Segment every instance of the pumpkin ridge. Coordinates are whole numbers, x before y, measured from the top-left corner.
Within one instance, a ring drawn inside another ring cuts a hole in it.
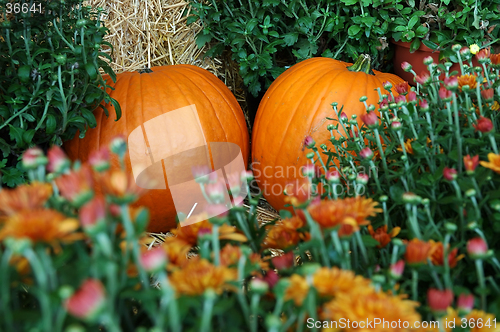
[[[212,101],[203,90],[198,86],[197,82],[194,81],[184,74],[180,72],[177,72],[178,75],[183,77],[186,80],[192,83],[205,98],[210,106],[213,114],[217,120],[224,134],[227,143],[228,139],[227,135],[224,130],[224,127],[216,111],[216,109]],[[214,85],[209,84],[208,85],[220,95],[219,91],[212,86]],[[205,139],[207,139],[207,134],[202,125],[202,129],[204,133]],[[211,153],[211,149],[209,144],[207,144],[207,147]],[[186,99],[190,99],[187,96],[186,97]],[[183,68],[188,68],[189,70],[189,67],[185,67]],[[202,77],[204,78],[204,74]]]
[[[300,81],[296,81],[289,85],[285,91],[284,89],[281,93],[281,97],[288,94],[290,89],[292,89],[295,84],[296,83],[300,84]],[[311,65],[312,68],[308,71],[303,74],[301,78],[302,79],[309,74],[313,74],[319,69],[316,67]],[[279,114],[275,113],[269,118],[269,123],[273,123],[275,121]],[[274,90],[279,88],[282,83],[286,82],[286,77],[284,77],[284,79],[280,81],[276,87],[271,91],[269,92],[272,94]],[[316,64],[321,66],[321,61],[312,61],[311,60],[312,64]],[[305,98],[307,94],[305,92],[303,96],[301,99],[301,101]],[[297,108],[301,105],[300,104],[299,102],[296,106],[297,107],[294,111],[296,112]],[[290,74],[294,74],[296,70],[292,70]],[[313,87],[314,83],[309,86],[309,89]],[[323,74],[319,79],[314,82],[316,82],[320,80],[323,76]],[[293,121],[292,117],[289,122],[289,123]],[[264,141],[266,141],[266,137],[264,137]],[[278,100],[280,98],[274,97]],[[292,113],[292,110],[290,110],[290,113]],[[282,146],[280,144],[280,150]],[[320,59],[324,59],[322,58],[317,58]],[[265,104],[262,106],[265,107]],[[309,67],[309,65],[305,66]],[[269,101],[270,99],[266,100]],[[306,92],[310,90],[305,91]],[[260,104],[259,107],[260,109]]]
[[[289,121],[284,134],[282,138],[287,138],[288,132],[293,127],[288,124],[293,123],[294,119],[297,115],[298,111],[298,109],[300,106],[302,101],[308,96],[308,92],[313,88],[314,88],[314,84],[321,80],[326,75],[326,71],[325,70],[325,74],[320,76],[320,77],[309,86],[308,89],[303,90],[304,92],[303,96],[302,96],[298,102],[296,102],[296,106],[294,110],[289,113],[293,114]],[[272,164],[274,169],[275,165],[276,167],[277,161],[282,156],[280,155],[284,152],[283,145],[285,143],[285,139],[282,139],[276,154],[275,153],[275,158]],[[314,117],[311,118],[311,123],[314,119]],[[331,71],[327,72],[331,74]],[[303,165],[298,165],[301,166]]]
[[[268,93],[270,94],[275,90],[279,88],[280,88],[281,84],[285,83],[288,76],[293,75],[297,70],[304,66],[309,67],[309,65],[303,65],[307,60],[308,62],[314,64],[320,61],[315,59],[324,59],[322,58],[310,58],[312,59],[305,60],[299,63],[298,62],[299,68],[290,68],[283,73],[282,75],[284,74],[286,75],[282,77],[281,74],[279,78],[280,78],[279,82],[274,81],[273,84],[274,82],[278,83],[274,86],[273,86],[271,91],[267,90],[264,96],[265,97]],[[254,128],[258,121],[259,123],[260,121],[260,117],[258,111],[257,114],[254,125]],[[317,69],[311,65],[311,67],[310,71],[304,73],[304,76]],[[268,99],[263,99],[265,103],[261,104],[264,109],[266,105],[269,101],[269,97]],[[291,87],[291,86],[282,92],[283,96],[284,95],[286,94]],[[274,120],[274,117],[269,120]],[[261,105],[259,105],[260,109]]]
[[[227,95],[223,93],[217,83],[215,79],[219,80],[215,75],[213,76],[204,75],[200,78],[202,79],[217,92],[217,93],[228,105],[231,110],[233,116],[235,120],[239,120],[238,119],[237,115],[233,106],[233,101],[230,100]],[[244,141],[249,138],[244,137],[244,131],[241,127],[240,123],[238,123],[239,128],[242,135],[241,139]],[[215,111],[215,107],[213,107],[215,115],[221,124],[221,127],[224,127],[218,115]],[[196,71],[190,67],[187,67],[189,70]],[[227,133],[226,136],[226,142],[228,142]],[[207,97],[211,104],[212,105],[210,98]],[[224,84],[222,81],[220,83]],[[246,119],[245,122],[246,124]]]

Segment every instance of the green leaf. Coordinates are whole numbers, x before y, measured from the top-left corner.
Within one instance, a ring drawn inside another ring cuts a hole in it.
[[[3,155],[3,157],[8,157],[11,151],[11,146],[2,138],[0,138],[0,150],[2,151]]]
[[[246,32],[250,34],[253,30],[258,24],[258,20],[255,18],[253,18],[249,20],[246,25]]]
[[[295,44],[298,40],[298,33],[294,32],[296,33],[288,33],[283,35],[283,39],[285,43],[286,46],[291,46]]]
[[[212,37],[212,35],[210,34],[205,34],[202,32],[201,32],[197,35],[196,40],[196,46],[197,44],[198,48],[202,48],[205,44],[211,41]]]
[[[35,129],[29,129],[23,133],[23,140],[28,144],[30,144],[32,141],[35,134]]]
[[[25,174],[24,172],[16,168],[12,167],[10,168],[3,168],[2,171],[2,178],[1,178],[3,183],[10,187],[15,187],[20,185],[26,182],[25,177],[24,179]]]
[[[13,126],[9,124],[10,129],[9,134],[12,140],[15,140],[18,146],[19,145],[21,147],[25,145],[23,142],[23,136],[24,130],[20,128]]]
[[[97,124],[96,121],[96,119],[93,113],[88,110],[84,108],[81,109],[81,114],[83,118],[87,121],[87,125],[91,128],[95,128]]]
[[[433,50],[436,50],[439,46],[439,45],[429,40],[422,40],[422,43],[429,48]]]
[[[280,210],[279,213],[281,219],[285,219],[290,218],[293,216],[291,212],[287,210]]]
[[[55,132],[57,124],[55,116],[52,114],[48,114],[45,121],[46,131],[47,134],[51,134]]]
[[[349,27],[348,32],[349,36],[354,36],[360,32],[361,31],[361,27],[357,25],[352,25],[354,26]]]
[[[412,16],[409,21],[408,26],[409,29],[413,29],[414,26],[418,23],[419,19],[420,18],[416,16]]]
[[[19,80],[23,83],[28,83],[30,79],[31,70],[31,66],[27,65],[26,65],[19,67],[18,74]]]
[[[380,244],[377,240],[376,240],[370,235],[363,235],[361,236],[363,244],[367,247],[375,247]]]
[[[358,2],[358,0],[341,0],[341,2],[342,2],[348,6],[352,5],[356,5]]]
[[[97,71],[93,63],[87,62],[85,65],[85,69],[89,76],[90,76],[91,80],[95,80],[97,77]]]

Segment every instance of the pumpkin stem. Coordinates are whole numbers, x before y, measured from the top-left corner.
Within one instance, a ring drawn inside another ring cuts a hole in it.
[[[147,73],[152,73],[153,71],[149,68],[146,68],[142,69],[138,70],[138,71],[140,74]]]
[[[371,65],[371,59],[369,55],[361,54],[357,59],[353,65],[347,67],[348,71],[359,72],[363,72],[370,75],[374,75],[374,74],[370,67]]]

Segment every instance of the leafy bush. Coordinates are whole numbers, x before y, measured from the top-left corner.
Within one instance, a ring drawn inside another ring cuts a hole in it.
[[[0,2],[4,18],[0,32],[0,147],[3,159],[0,163],[3,183],[12,186],[22,183],[26,179],[19,162],[22,152],[32,145],[47,147],[54,144],[61,145],[63,141],[74,137],[78,129],[83,137],[88,127],[96,126],[96,120],[92,112],[100,104],[103,99],[118,106],[105,91],[106,85],[99,71],[101,68],[114,79],[114,73],[108,65],[112,58],[100,51],[101,45],[107,44],[103,39],[107,32],[99,18],[102,12],[83,5],[83,1],[74,0],[62,1]],[[117,118],[121,117],[118,111]]]
[[[207,55],[220,54],[226,47],[231,50],[233,59],[239,64],[242,78],[249,91],[255,96],[263,89],[267,88],[273,80],[289,66],[301,60],[320,55],[348,61],[355,59],[362,53],[371,54],[375,68],[381,66],[388,51],[386,38],[389,32],[389,11],[395,1],[320,0],[313,3],[302,0],[281,1],[277,0],[255,1],[222,1],[218,0],[204,1],[190,0],[193,15],[188,18],[188,24],[200,19],[204,27],[197,37],[199,47],[210,42],[211,48]]]
[[[418,49],[422,43],[432,49],[445,50],[447,55],[454,55],[451,51],[451,45],[458,43],[469,45],[477,43],[481,45],[498,41],[499,36],[500,8],[497,1],[444,0],[438,1],[408,1],[398,0],[395,4],[390,17],[392,37],[397,41],[411,42],[411,51]]]

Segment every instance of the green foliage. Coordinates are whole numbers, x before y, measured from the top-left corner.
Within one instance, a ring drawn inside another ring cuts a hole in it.
[[[228,1],[212,0],[208,2],[191,0],[192,16],[188,17],[188,24],[200,19],[204,28],[197,37],[198,47],[210,43],[210,49],[207,55],[219,54],[226,48],[231,50],[233,59],[239,64],[241,77],[251,93],[255,96],[289,66],[301,60],[320,55],[347,61],[355,60],[360,53],[370,54],[376,68],[382,65],[384,57],[388,53],[386,36],[389,32],[389,23],[384,17],[389,15],[388,11],[394,1],[374,1],[342,0],[332,1],[320,0],[313,2],[301,0],[281,1],[277,0],[255,1]]]
[[[93,10],[78,0],[58,1],[44,1],[0,2],[0,10],[4,18],[0,32],[0,152],[2,183],[12,187],[25,181],[25,173],[17,166],[22,152],[31,146],[38,145],[44,147],[54,144],[61,145],[64,140],[73,138],[78,130],[83,138],[87,128],[96,126],[96,120],[92,112],[103,101],[114,102],[105,91],[106,84],[98,69],[102,69],[115,80],[115,76],[108,64],[111,60],[110,56],[100,51],[102,45],[109,44],[102,39],[108,31],[99,18],[103,10]],[[121,116],[118,110],[117,119]]]
[[[397,41],[411,42],[411,51],[418,49],[422,43],[432,49],[444,50],[456,43],[467,44],[465,45],[488,43],[497,40],[499,36],[500,10],[498,1],[455,0],[409,1],[397,0],[390,14],[390,29],[393,38]]]

